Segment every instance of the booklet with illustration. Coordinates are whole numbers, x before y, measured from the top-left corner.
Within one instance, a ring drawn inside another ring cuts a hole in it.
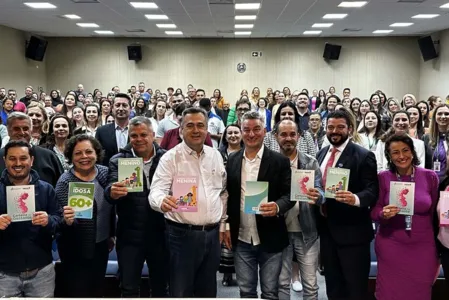
[[[335,198],[335,193],[342,190],[347,192],[348,186],[350,173],[350,169],[340,168],[328,168],[326,177],[325,196],[327,198]]]
[[[125,184],[129,192],[143,192],[143,158],[118,158],[118,181]]]
[[[309,200],[307,196],[307,193],[309,189],[314,187],[315,170],[292,170],[291,185],[291,201],[299,201],[308,202]]]
[[[68,206],[72,207],[75,211],[75,218],[80,219],[92,219],[93,215],[94,195],[94,183],[69,182]]]
[[[247,214],[260,214],[260,205],[264,203],[268,203],[268,182],[250,181],[246,181],[246,188],[244,202],[244,212]]]
[[[31,221],[34,213],[35,213],[35,185],[23,185],[21,186],[6,186],[7,209],[7,213],[11,218],[13,222],[27,221]]]
[[[397,206],[400,210],[398,214],[403,215],[408,215],[412,216],[414,213],[415,186],[415,182],[410,182],[390,181],[390,200],[389,204]]]
[[[175,176],[173,181],[172,188],[173,197],[177,200],[176,203],[179,209],[172,209],[173,212],[198,212],[198,200],[197,198],[198,194],[199,176]]]
[[[449,226],[449,192],[447,191],[441,191],[440,193],[439,206],[439,213],[440,225],[443,226]]]

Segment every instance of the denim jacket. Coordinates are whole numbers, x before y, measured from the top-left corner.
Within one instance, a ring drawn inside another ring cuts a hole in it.
[[[303,239],[306,246],[313,242],[317,240],[318,236],[316,223],[316,219],[314,211],[314,207],[310,204],[306,202],[299,202],[299,214],[298,216],[303,236]],[[315,172],[314,187],[319,190],[320,196],[315,205],[321,205],[325,203],[325,199],[322,184],[322,175],[318,161],[313,157],[309,155],[304,153],[298,152],[298,164],[297,168],[307,170],[314,170]]]

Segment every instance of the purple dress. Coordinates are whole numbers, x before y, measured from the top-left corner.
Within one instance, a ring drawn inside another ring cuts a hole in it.
[[[379,172],[379,199],[371,214],[373,220],[379,223],[379,229],[375,239],[375,250],[378,262],[378,272],[376,282],[376,296],[378,300],[398,299],[417,300],[431,300],[432,286],[436,277],[439,265],[434,237],[432,222],[438,199],[438,177],[434,171],[416,167],[414,176],[415,186],[414,214],[412,218],[412,228],[409,232],[405,230],[405,216],[399,214],[388,220],[383,220],[383,207],[389,204],[390,181],[398,181],[395,173],[388,171]],[[411,176],[402,176],[401,180],[405,182],[411,182]]]

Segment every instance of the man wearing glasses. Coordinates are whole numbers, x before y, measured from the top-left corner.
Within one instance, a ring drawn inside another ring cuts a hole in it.
[[[241,120],[243,116],[245,113],[250,111],[251,104],[250,104],[249,100],[245,99],[240,99],[236,104],[237,122],[238,125],[241,125]]]

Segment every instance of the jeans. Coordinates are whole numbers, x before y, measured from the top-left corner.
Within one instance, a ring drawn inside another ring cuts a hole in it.
[[[0,298],[21,297],[44,298],[51,298],[54,296],[55,282],[55,274],[54,265],[51,263],[38,271],[36,274],[24,274],[25,272],[18,274],[8,274],[0,271]]]
[[[293,250],[295,253],[299,266],[303,288],[303,300],[318,300],[318,290],[317,277],[316,273],[318,265],[319,243],[317,239],[307,247],[303,240],[303,236],[301,232],[289,232],[290,245],[283,251],[282,271],[279,277],[279,299],[284,300],[290,300],[290,286],[292,275],[292,264]]]
[[[208,231],[194,230],[173,225],[167,222],[166,228],[167,240],[170,258],[169,267],[169,293],[172,298],[192,297],[201,298],[216,298],[217,290],[217,285],[216,274],[219,268],[220,260],[221,247],[219,239],[219,226]]]
[[[234,255],[236,275],[237,282],[240,290],[240,294],[241,298],[258,298],[257,288],[258,278],[260,276],[260,285],[263,299],[278,299],[278,281],[281,269],[282,261],[282,252],[272,253],[263,252],[260,248],[260,246],[255,246],[238,240]]]

